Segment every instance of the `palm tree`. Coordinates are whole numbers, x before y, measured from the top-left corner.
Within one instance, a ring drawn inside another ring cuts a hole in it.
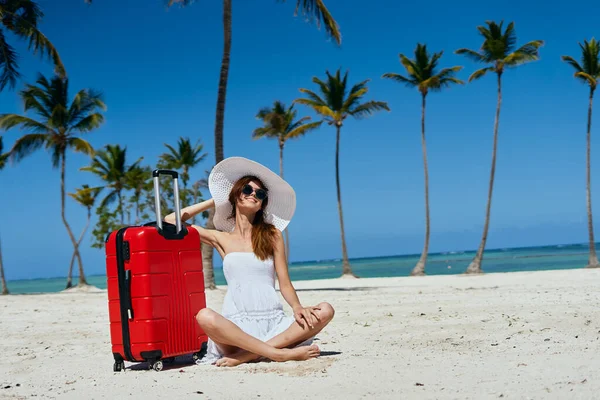
[[[501,102],[501,78],[505,69],[519,66],[539,59],[539,48],[545,43],[541,40],[535,40],[515,49],[516,43],[516,34],[513,21],[502,32],[503,21],[498,24],[493,21],[486,21],[488,27],[478,26],[479,33],[485,39],[479,51],[464,48],[456,50],[455,54],[461,54],[478,63],[488,64],[488,66],[474,72],[469,78],[469,82],[479,79],[489,72],[495,72],[497,76],[497,103],[494,130],[492,160],[485,220],[482,238],[477,253],[465,273],[482,273],[481,264],[486,243],[489,224],[491,204],[495,171],[497,144],[498,131]]]
[[[306,123],[311,117],[304,117],[296,121],[297,112],[292,104],[288,109],[281,101],[275,101],[272,107],[267,107],[260,109],[256,117],[263,122],[263,126],[255,129],[253,132],[253,138],[257,139],[265,137],[270,138],[277,139],[279,147],[280,177],[284,179],[283,166],[283,153],[285,142],[290,139],[296,139],[321,126],[322,121]],[[289,262],[289,238],[288,229],[285,230],[286,253]]]
[[[411,88],[417,88],[421,94],[422,102],[421,129],[421,137],[424,167],[425,191],[425,215],[426,225],[424,249],[418,262],[410,274],[416,276],[425,275],[425,265],[427,260],[430,234],[429,193],[429,180],[425,133],[425,121],[426,97],[429,91],[439,91],[453,84],[464,84],[464,82],[456,78],[454,75],[464,67],[458,66],[443,69],[438,72],[437,69],[438,62],[444,52],[434,53],[431,57],[427,50],[426,45],[418,44],[414,52],[415,56],[414,60],[411,60],[402,54],[399,55],[401,63],[406,70],[409,78],[395,73],[387,73],[383,75],[383,78],[391,79],[404,84]]]
[[[97,151],[90,166],[81,168],[80,170],[90,172],[98,176],[107,184],[103,187],[109,188],[109,192],[100,203],[100,207],[104,207],[118,198],[118,208],[121,218],[121,225],[125,225],[124,216],[124,211],[122,194],[123,190],[127,189],[127,181],[126,177],[127,173],[136,168],[143,157],[141,157],[133,164],[129,166],[126,165],[126,156],[127,148],[121,148],[120,145],[105,145],[103,150]]]
[[[77,189],[75,193],[68,193],[68,195],[74,199],[78,203],[87,209],[87,219],[86,224],[77,242],[77,247],[78,249],[89,226],[91,218],[91,211],[96,201],[98,195],[102,188],[103,187],[97,187],[91,188],[87,185],[83,184],[81,189]],[[66,288],[72,287],[72,274],[75,257],[81,257],[80,253],[74,251],[71,260],[68,274]],[[78,285],[81,286],[87,285],[87,282],[84,273],[82,261],[80,259],[79,266],[80,267],[79,274],[79,281]]]
[[[0,93],[7,85],[11,88],[14,88],[17,80],[20,76],[18,64],[17,65],[18,56],[17,52],[7,41],[6,33],[11,34],[20,39],[28,40],[28,48],[36,53],[46,54],[53,62],[55,66],[55,72],[62,77],[66,75],[64,66],[55,48],[46,36],[38,30],[38,24],[42,19],[44,14],[36,2],[29,0],[0,0]]]
[[[141,207],[140,202],[142,194],[145,190],[148,190],[151,185],[151,171],[149,166],[142,167],[136,164],[125,173],[125,177],[126,187],[134,192],[132,199],[133,203],[135,203],[136,211],[136,217],[135,224],[140,225],[140,214],[142,210]]]
[[[361,101],[368,91],[367,84],[370,80],[366,80],[352,86],[349,92],[347,82],[348,72],[342,77],[339,68],[334,76],[326,70],[327,81],[325,82],[314,76],[312,81],[319,86],[321,96],[310,90],[302,88],[299,90],[308,97],[294,100],[294,103],[302,104],[311,108],[318,114],[322,116],[325,122],[336,127],[336,152],[335,161],[337,196],[341,233],[343,264],[343,275],[354,276],[349,263],[345,239],[339,175],[339,155],[340,133],[344,120],[349,116],[359,119],[373,114],[378,111],[385,110],[390,110],[386,102],[376,101],[368,101],[361,104]]]
[[[10,293],[9,292],[6,282],[5,278],[2,258],[1,243],[0,244],[0,278],[2,289],[2,295],[6,295]],[[6,166],[6,161],[9,155],[3,153],[3,139],[0,135],[0,171]]]
[[[181,169],[182,171],[181,177],[184,189],[187,189],[187,184],[190,178],[189,174],[189,170],[197,165],[205,159],[208,153],[203,153],[203,147],[199,139],[193,147],[190,140],[191,139],[180,137],[178,141],[178,146],[177,150],[171,146],[165,143],[164,145],[170,151],[167,153],[163,153],[160,157],[167,167],[168,168],[177,169]]]
[[[223,141],[224,119],[226,96],[230,58],[232,35],[232,0],[223,0],[223,23],[224,37],[223,52],[220,71],[216,109],[215,134],[215,165],[224,159]],[[341,44],[341,34],[337,23],[326,7],[323,0],[296,0],[295,16],[299,12],[304,16],[316,23],[318,28],[323,24],[327,36],[334,39],[337,44]],[[212,263],[213,253],[213,247],[203,243],[202,250],[206,256],[204,265],[205,275],[206,277],[214,276]],[[168,0],[168,6],[175,4],[186,6],[194,2],[194,0]],[[213,219],[214,215],[214,209],[211,209],[206,224],[206,229],[214,229]],[[206,288],[211,289],[216,289],[215,280],[208,278]]]
[[[30,132],[17,140],[10,152],[10,157],[13,162],[18,162],[42,147],[51,152],[52,166],[60,169],[61,216],[75,251],[79,257],[77,242],[65,217],[65,178],[67,149],[92,156],[94,152],[93,148],[88,142],[76,135],[87,133],[99,127],[103,123],[104,118],[100,111],[107,109],[100,93],[90,89],[79,90],[69,105],[68,90],[68,80],[55,76],[50,81],[40,73],[35,85],[27,84],[24,90],[19,93],[24,103],[24,112],[32,111],[40,118],[37,120],[24,115],[8,114],[0,115],[0,130],[7,130],[18,126]],[[80,257],[78,266],[82,269]]]
[[[592,106],[594,93],[600,78],[600,45],[593,37],[590,41],[584,40],[584,44],[579,44],[582,54],[581,65],[570,56],[562,56],[561,58],[575,69],[574,77],[590,87],[586,138],[587,142],[586,161],[586,196],[588,223],[589,245],[590,254],[587,268],[599,268],[600,266],[596,253],[593,226],[591,198],[591,172],[590,168],[591,160],[591,136]]]

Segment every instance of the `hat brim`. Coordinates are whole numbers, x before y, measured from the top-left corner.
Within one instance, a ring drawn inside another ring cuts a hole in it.
[[[232,211],[232,207],[229,201],[229,195],[235,183],[241,178],[248,175],[256,176],[265,186],[268,191],[268,203],[264,213],[265,221],[273,225],[281,231],[285,230],[294,215],[296,204],[296,196],[294,190],[286,181],[266,167],[254,161],[241,157],[230,157],[217,164],[210,173],[208,183],[210,193],[215,202],[215,214],[213,220],[216,229],[221,231],[232,232],[235,226],[235,220],[229,217]]]

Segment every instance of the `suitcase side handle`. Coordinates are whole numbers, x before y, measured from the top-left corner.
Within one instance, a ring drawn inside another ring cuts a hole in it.
[[[176,235],[179,235],[182,229],[180,204],[178,178],[178,173],[175,171],[169,170],[155,169],[152,174],[154,183],[155,204],[156,222],[159,232],[163,232],[163,227],[161,215],[160,192],[159,179],[160,175],[170,175],[173,179],[174,200],[176,223]]]
[[[131,296],[131,270],[129,270],[131,269],[125,270],[125,284],[124,288],[125,296],[125,300],[127,309],[127,313],[128,317],[130,320],[134,318],[133,313],[132,303]]]

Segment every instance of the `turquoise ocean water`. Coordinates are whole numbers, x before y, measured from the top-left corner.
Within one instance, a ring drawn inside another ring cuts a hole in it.
[[[588,256],[588,246],[584,244],[571,244],[534,247],[487,250],[484,255],[483,270],[488,273],[522,271],[529,271],[582,268],[587,264]],[[360,277],[387,277],[408,276],[410,272],[418,260],[420,254],[409,255],[351,259],[350,263],[354,273]],[[334,278],[340,277],[341,271],[341,259],[292,263],[289,267],[291,280],[308,280]],[[428,275],[452,274],[459,274],[463,273],[474,255],[474,251],[435,253],[429,254],[426,271]],[[65,278],[50,278],[46,279],[16,280],[8,282],[9,289],[13,294],[56,292],[64,290]],[[101,288],[106,288],[106,279],[104,275],[88,276],[88,283]],[[218,285],[225,284],[222,268],[215,268],[215,278]],[[74,283],[78,282],[74,277]]]

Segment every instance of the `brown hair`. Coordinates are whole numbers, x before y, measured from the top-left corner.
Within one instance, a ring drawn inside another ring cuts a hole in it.
[[[264,220],[264,209],[268,206],[268,196],[262,201],[261,208],[256,214],[252,224],[252,247],[255,254],[260,260],[265,260],[274,255],[274,249],[277,232],[277,228],[273,225],[268,223]],[[236,214],[236,207],[237,201],[242,193],[243,187],[251,182],[255,182],[264,190],[268,193],[268,189],[264,185],[261,180],[254,176],[244,176],[235,183],[229,195],[229,201],[232,206],[232,211],[229,218],[235,218]]]

